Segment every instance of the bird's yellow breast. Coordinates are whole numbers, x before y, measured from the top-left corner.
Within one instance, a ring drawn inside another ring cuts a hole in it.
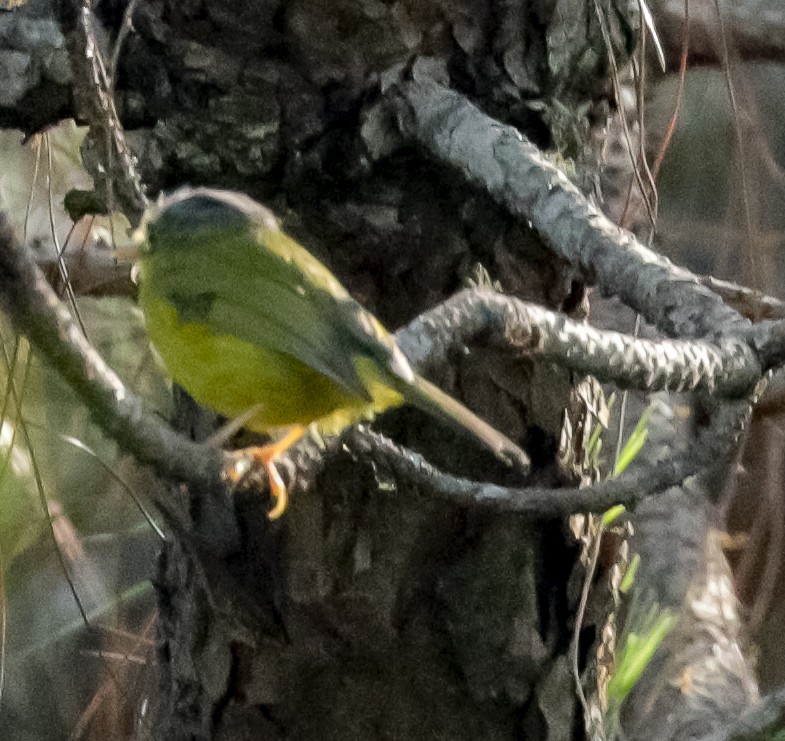
[[[214,334],[203,324],[182,322],[175,307],[148,290],[142,280],[138,299],[145,315],[149,337],[162,359],[170,376],[200,403],[227,417],[238,417],[256,406],[258,410],[245,426],[257,432],[267,432],[296,424],[307,425],[314,422],[324,434],[334,434],[357,420],[403,402],[403,397],[379,379],[372,363],[357,359],[357,368],[372,401],[352,395],[334,381],[289,355],[258,346],[236,337]]]

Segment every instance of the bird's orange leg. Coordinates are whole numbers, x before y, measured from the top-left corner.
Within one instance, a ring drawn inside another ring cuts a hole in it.
[[[294,443],[302,437],[307,429],[301,425],[296,425],[291,427],[281,439],[268,445],[255,447],[243,452],[244,457],[248,455],[254,462],[263,466],[268,476],[271,494],[275,500],[275,504],[268,514],[269,520],[277,520],[285,511],[288,504],[288,492],[285,484],[275,465],[275,460],[285,453]],[[243,476],[235,472],[230,473],[230,477],[236,484]]]
[[[288,504],[288,491],[275,465],[275,459],[279,457],[298,440],[302,437],[305,432],[306,428],[300,425],[293,427],[279,440],[272,444],[256,448],[251,452],[254,460],[264,466],[268,476],[271,494],[275,500],[275,505],[268,515],[269,520],[277,520],[285,511]]]

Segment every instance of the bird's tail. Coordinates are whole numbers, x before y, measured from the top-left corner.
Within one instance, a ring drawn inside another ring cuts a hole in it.
[[[457,428],[467,431],[485,445],[500,459],[506,463],[529,471],[530,459],[525,452],[508,438],[436,386],[420,376],[416,376],[414,382],[407,385],[405,392],[405,401]]]

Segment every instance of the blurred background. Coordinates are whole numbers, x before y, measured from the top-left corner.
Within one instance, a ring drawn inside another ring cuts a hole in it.
[[[129,737],[143,714],[138,704],[154,660],[154,602],[150,583],[160,531],[145,507],[151,487],[160,486],[152,476],[118,454],[115,444],[107,442],[64,382],[35,356],[4,319],[0,319],[0,395],[0,628],[2,632],[0,737],[11,739],[106,738]],[[130,296],[89,296],[113,291],[118,279],[128,283],[128,268],[118,272],[109,245],[125,240],[128,226],[121,217],[84,220],[74,225],[62,206],[66,191],[92,186],[82,167],[79,147],[85,132],[70,122],[65,122],[24,142],[19,131],[0,131],[0,207],[11,216],[17,236],[31,246],[79,317],[86,335],[124,380],[165,415],[169,393],[149,349],[139,312]]]
[[[785,125],[785,65],[766,61],[742,62],[735,60],[728,70],[716,66],[691,69],[684,78],[683,101],[674,135],[665,154],[659,182],[658,250],[694,271],[739,283],[784,300],[785,296]],[[717,524],[729,536],[726,552],[735,571],[737,594],[744,606],[757,653],[757,667],[762,693],[785,682],[785,642],[780,631],[785,614],[785,485],[782,471],[785,451],[785,399],[775,378],[768,396],[756,411],[739,463],[737,478],[728,482]],[[654,151],[664,139],[679,85],[678,78],[667,76],[652,89],[648,103],[649,149]],[[730,103],[728,77],[732,80],[736,109]]]

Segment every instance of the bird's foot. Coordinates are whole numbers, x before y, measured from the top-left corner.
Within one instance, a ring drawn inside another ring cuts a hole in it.
[[[254,464],[262,466],[266,472],[270,488],[270,493],[274,501],[274,506],[268,513],[268,519],[273,520],[279,519],[287,509],[289,497],[287,487],[274,462],[305,433],[305,428],[299,425],[293,427],[279,440],[268,445],[249,448],[230,454],[232,462],[227,472],[227,476],[232,484],[236,486],[250,474]]]

